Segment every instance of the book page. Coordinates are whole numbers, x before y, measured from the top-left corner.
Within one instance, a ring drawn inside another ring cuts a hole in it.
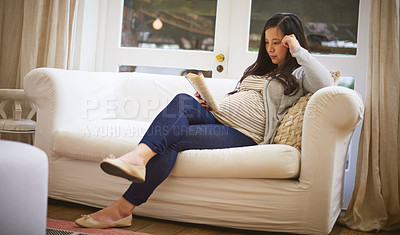
[[[187,79],[198,93],[200,94],[202,98],[206,100],[208,105],[210,105],[211,109],[215,111],[218,111],[219,108],[218,105],[211,94],[208,88],[204,78],[203,74],[199,74],[199,75],[193,73],[189,73],[185,76]]]

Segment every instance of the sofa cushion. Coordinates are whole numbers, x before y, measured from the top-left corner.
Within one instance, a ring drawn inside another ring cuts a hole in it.
[[[116,102],[110,102],[110,104],[117,104],[116,115],[119,118],[132,118],[139,121],[152,121],[175,96],[180,93],[186,93],[190,95],[194,95],[195,91],[188,81],[183,76],[163,75],[159,74],[131,73],[122,73],[120,78],[117,78],[121,81],[115,86],[115,94],[119,94],[116,98]],[[217,102],[223,99],[226,95],[226,94],[234,89],[237,83],[237,79],[205,78],[206,82],[214,98]],[[123,79],[124,75],[127,79]]]
[[[289,145],[271,144],[269,145],[260,145],[232,148],[225,149],[195,150],[190,150],[184,151],[179,155],[171,175],[182,177],[201,177],[224,178],[280,178],[282,179],[297,178],[300,170],[300,152],[296,149]]]
[[[67,128],[57,130],[54,135],[54,143],[53,150],[60,156],[81,160],[85,160],[98,162],[112,154],[119,156],[134,149],[138,144],[151,123],[142,121],[138,121],[127,119],[103,119],[101,120],[77,123]]]
[[[274,138],[273,143],[280,144],[286,144],[294,147],[301,151],[302,137],[303,119],[305,111],[307,104],[311,97],[313,93],[308,93],[295,102],[288,110],[277,129],[277,132]],[[334,85],[337,85],[340,78],[341,73],[340,69],[335,71],[330,71],[331,75],[334,80]]]
[[[274,143],[279,144],[286,144],[292,146],[301,151],[302,135],[303,122],[304,114],[307,104],[313,93],[308,93],[295,102],[288,110],[281,122],[277,130],[276,135],[274,139]]]
[[[260,145],[245,147],[223,149],[197,150],[187,150],[180,153],[174,168],[171,174],[175,176],[184,177],[213,177],[236,178],[297,178],[299,173],[300,165],[300,154],[298,150],[288,145]],[[123,119],[106,119],[102,120],[78,123],[67,128],[57,130],[54,135],[54,144],[53,149],[59,157],[66,157],[75,159],[99,162],[113,152],[114,156],[119,156],[134,149],[142,138],[150,124],[149,122],[138,121]]]

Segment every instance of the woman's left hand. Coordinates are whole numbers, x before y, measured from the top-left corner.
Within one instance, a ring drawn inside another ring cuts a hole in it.
[[[291,35],[286,35],[282,40],[281,42],[284,47],[289,48],[290,53],[292,53],[292,52],[295,48],[300,47],[300,44],[294,34],[289,34]]]

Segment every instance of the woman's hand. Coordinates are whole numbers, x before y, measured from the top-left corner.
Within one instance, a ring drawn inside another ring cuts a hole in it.
[[[208,104],[207,105],[206,99],[205,101],[197,91],[194,95],[199,103],[205,108],[209,111],[213,111],[212,110]]]
[[[290,53],[292,53],[292,52],[295,48],[300,47],[300,44],[294,34],[289,34],[291,35],[286,35],[282,40],[281,42],[284,47],[289,48]]]

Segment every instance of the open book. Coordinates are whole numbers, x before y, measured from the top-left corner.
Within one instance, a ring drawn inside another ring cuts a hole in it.
[[[184,77],[186,77],[196,91],[200,94],[202,98],[206,100],[211,109],[215,111],[218,111],[219,108],[218,105],[211,94],[208,88],[204,78],[203,74],[199,74],[199,75],[193,73],[189,73]]]

